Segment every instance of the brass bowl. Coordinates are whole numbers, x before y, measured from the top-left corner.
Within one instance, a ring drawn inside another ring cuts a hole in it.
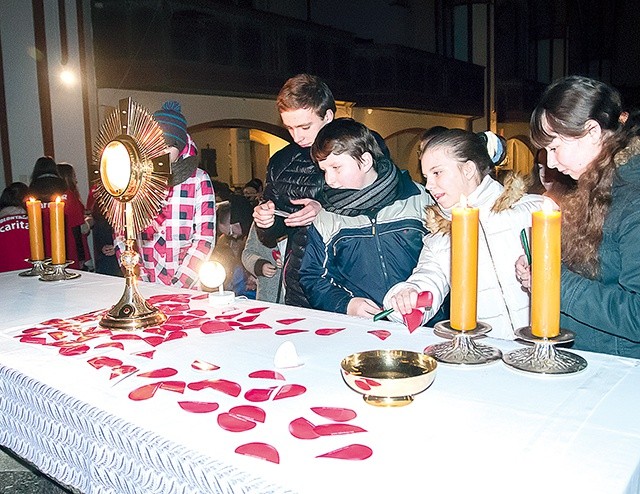
[[[346,384],[352,389],[363,395],[364,402],[377,406],[402,406],[410,404],[413,400],[413,396],[427,389],[435,379],[437,364],[435,359],[423,353],[401,350],[374,350],[353,354],[343,359],[341,363],[341,374]]]

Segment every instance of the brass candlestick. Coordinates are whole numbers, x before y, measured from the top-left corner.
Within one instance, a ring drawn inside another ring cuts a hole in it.
[[[67,261],[63,263],[59,264],[52,264],[50,261],[44,264],[44,272],[40,275],[39,280],[42,281],[58,281],[75,279],[80,277],[82,275],[77,272],[70,273],[66,268],[74,262],[72,261]]]
[[[18,273],[19,276],[24,277],[28,277],[41,276],[45,271],[45,265],[52,260],[49,258],[41,260],[37,260],[25,259],[25,261],[31,263],[33,266],[29,269],[25,271]]]

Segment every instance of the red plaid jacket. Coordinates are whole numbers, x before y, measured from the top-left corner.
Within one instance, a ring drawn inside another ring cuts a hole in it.
[[[140,255],[140,278],[145,281],[157,282],[167,285],[188,288],[199,288],[198,273],[201,263],[207,260],[214,248],[216,220],[215,213],[215,196],[211,181],[207,173],[198,168],[187,180],[170,189],[161,211],[150,226],[141,232],[137,239],[138,251]],[[124,249],[122,238],[118,238],[117,243],[120,250]]]

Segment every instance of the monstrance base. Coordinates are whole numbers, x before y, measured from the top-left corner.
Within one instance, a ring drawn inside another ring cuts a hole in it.
[[[412,403],[414,399],[411,395],[404,396],[390,397],[384,397],[369,395],[364,395],[363,399],[367,404],[379,407],[400,407],[408,405]]]
[[[48,263],[45,265],[45,269],[44,273],[40,275],[39,280],[42,281],[56,281],[69,280],[79,278],[82,274],[75,272],[71,273],[66,270],[67,267],[73,263],[73,261],[67,261],[61,264],[54,264]]]
[[[25,261],[30,263],[34,265],[28,270],[18,273],[19,276],[24,277],[31,277],[40,276],[44,274],[46,269],[46,265],[52,260],[49,258],[42,260],[37,260],[25,259]]]
[[[500,359],[503,353],[498,349],[485,345],[475,343],[472,339],[483,335],[491,330],[491,326],[482,322],[478,322],[475,329],[468,331],[461,331],[451,328],[450,321],[449,320],[436,323],[434,330],[434,334],[450,339],[450,341],[426,347],[424,353],[443,363],[459,365],[478,365],[490,363]]]
[[[555,349],[555,345],[574,341],[574,333],[561,328],[559,335],[553,338],[540,338],[532,335],[530,326],[526,326],[515,331],[516,337],[533,344],[533,346],[520,349],[509,352],[502,357],[505,364],[515,369],[533,373],[558,375],[575,373],[584,370],[587,366],[587,361],[582,357],[571,352]]]

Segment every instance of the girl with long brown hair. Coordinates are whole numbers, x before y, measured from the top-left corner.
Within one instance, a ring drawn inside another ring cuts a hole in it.
[[[561,302],[561,327],[575,332],[575,348],[638,358],[640,353],[640,258],[637,251],[640,240],[640,141],[631,125],[626,126],[619,92],[604,83],[584,77],[570,76],[555,82],[547,88],[531,117],[531,135],[533,143],[547,150],[547,165],[577,180],[576,189],[563,196]],[[520,258],[516,264],[516,275],[527,289],[530,285],[530,270],[524,258]]]

